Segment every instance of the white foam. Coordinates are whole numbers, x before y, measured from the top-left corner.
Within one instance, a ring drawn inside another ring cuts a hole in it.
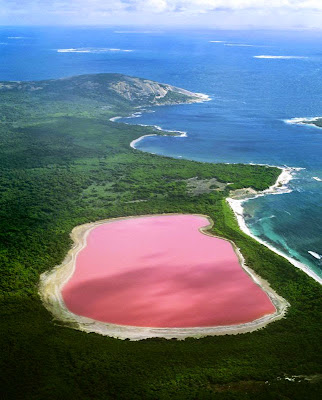
[[[225,43],[225,41],[217,40],[213,40],[209,41],[209,43]]]
[[[67,49],[57,49],[57,52],[60,53],[99,53],[118,52],[133,52],[133,50],[129,49],[109,48],[71,48]]]
[[[272,216],[263,217],[258,220],[259,221],[261,221],[269,219],[276,218],[276,216],[274,215],[270,215]]]
[[[200,98],[202,102],[207,101],[208,101],[212,100],[210,96],[206,94],[200,93],[193,93],[198,97]]]
[[[322,182],[322,179],[318,177],[313,177],[311,178],[319,182]]]
[[[264,47],[259,45],[246,44],[230,43],[226,43],[228,44],[224,44],[225,46],[236,47]]]
[[[278,167],[282,171],[275,184],[271,186],[271,187],[256,195],[245,199],[237,199],[227,198],[227,201],[232,209],[236,217],[238,224],[240,228],[243,232],[268,248],[277,254],[285,258],[296,267],[304,271],[308,275],[318,282],[322,284],[322,279],[313,271],[304,264],[299,261],[292,258],[281,251],[277,249],[270,244],[259,238],[252,233],[246,224],[244,216],[244,210],[243,203],[250,200],[260,196],[271,194],[279,194],[288,193],[292,191],[287,185],[293,178],[293,174],[297,171],[304,168]]]
[[[317,253],[312,251],[308,251],[309,254],[315,258],[319,260],[320,260],[322,259],[322,255],[321,255]]]
[[[306,59],[309,57],[301,56],[291,56],[273,55],[259,55],[257,56],[253,56],[253,58],[262,59],[286,59],[284,60],[293,59]]]
[[[317,129],[321,129],[322,128],[312,123],[320,119],[322,120],[322,117],[320,116],[316,116],[318,117],[297,117],[283,120],[285,123],[295,125],[304,125],[319,128]]]
[[[26,39],[26,37],[18,36],[10,36],[12,37],[8,37],[8,39],[17,40],[22,39]]]

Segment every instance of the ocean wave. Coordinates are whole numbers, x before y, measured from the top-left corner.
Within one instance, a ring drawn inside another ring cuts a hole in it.
[[[19,40],[20,39],[25,39],[28,37],[16,36],[10,36],[12,37],[7,37],[7,39]]]
[[[319,182],[322,182],[322,179],[318,177],[313,177],[311,178]]]
[[[217,40],[213,40],[209,41],[209,43],[224,43],[227,41]]]
[[[286,59],[284,60],[291,59],[308,59],[308,57],[304,56],[292,56],[274,55],[256,55],[258,56],[253,56],[253,58],[262,59]]]
[[[256,222],[259,222],[264,220],[273,219],[271,218],[276,218],[276,216],[274,215],[270,215],[272,216],[263,217],[257,220],[259,221]]]
[[[322,255],[319,254],[313,251],[308,251],[309,254],[315,258],[319,260],[320,260],[322,259]]]
[[[223,45],[226,45],[224,46],[237,47],[267,47],[265,46],[257,45],[247,44],[231,43],[227,43]]]
[[[57,52],[60,53],[99,53],[118,52],[133,52],[134,50],[129,49],[109,48],[71,48],[67,49],[57,49]]]

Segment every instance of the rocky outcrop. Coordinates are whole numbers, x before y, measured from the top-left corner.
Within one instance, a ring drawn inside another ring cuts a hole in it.
[[[113,102],[118,101],[134,105],[161,105],[183,103],[193,103],[207,100],[207,96],[169,85],[160,83],[150,80],[118,74],[95,74],[91,75],[84,75],[59,79],[43,81],[19,82],[0,82],[0,92],[9,91],[13,91],[29,93],[34,92],[41,92],[45,95],[60,95],[60,99],[63,95],[87,97],[94,99]]]

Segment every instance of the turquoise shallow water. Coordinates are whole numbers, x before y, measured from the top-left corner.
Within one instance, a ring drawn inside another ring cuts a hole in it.
[[[177,129],[188,133],[187,138],[161,137],[149,137],[140,142],[137,147],[142,150],[170,156],[212,162],[248,162],[302,167],[290,184],[292,192],[287,194],[261,197],[246,203],[245,210],[247,224],[254,234],[309,266],[317,275],[322,276],[322,262],[307,251],[322,255],[322,182],[313,178],[322,178],[322,129],[285,124],[284,120],[295,117],[312,117],[322,115],[322,68],[321,33],[297,32],[159,31],[155,33],[116,33],[117,28],[69,28],[64,29],[42,28],[0,28],[0,80],[18,80],[45,79],[85,73],[108,72],[119,72],[165,82],[210,95],[213,100],[207,103],[156,108],[154,113],[143,114],[141,118],[126,119],[131,123],[158,125],[165,129]],[[258,55],[296,57],[280,59],[254,57]],[[57,52],[57,49],[70,49],[66,52]],[[220,39],[223,43],[209,43]],[[128,53],[120,50],[133,50]]]

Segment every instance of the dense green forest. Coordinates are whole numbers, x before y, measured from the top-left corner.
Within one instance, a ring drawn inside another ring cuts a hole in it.
[[[115,88],[127,78],[116,74],[101,74],[51,81],[24,83],[0,83],[0,287],[1,399],[198,399],[272,399],[277,400],[318,399],[321,392],[321,367],[319,345],[321,341],[321,289],[319,284],[284,259],[241,232],[226,199],[230,190],[246,187],[262,190],[274,183],[280,171],[276,168],[262,166],[214,164],[173,159],[140,152],[129,147],[129,143],[140,136],[156,132],[150,127],[135,126],[109,121],[112,116],[126,114],[151,105],[190,102],[193,98],[171,89],[160,102],[143,88],[151,81],[139,80],[128,82],[133,97],[111,89],[111,81]],[[94,334],[86,334],[63,326],[50,315],[42,305],[38,293],[39,275],[62,261],[71,245],[69,234],[76,225],[111,217],[166,212],[199,213],[209,215],[214,222],[213,233],[234,241],[241,250],[249,266],[270,283],[273,288],[291,304],[286,317],[254,333],[178,341],[174,340],[152,339],[136,342],[118,340]],[[213,179],[225,184],[197,194],[187,188],[190,177],[201,181]]]

